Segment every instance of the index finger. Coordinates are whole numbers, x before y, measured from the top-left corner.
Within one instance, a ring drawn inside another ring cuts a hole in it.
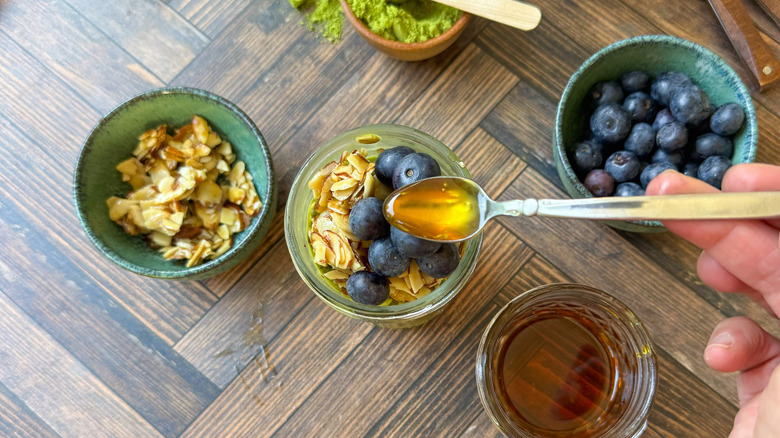
[[[755,220],[714,220],[712,221],[663,221],[664,225],[671,231],[706,251],[709,255],[729,272],[747,285],[761,293],[776,314],[780,313],[780,253],[777,248],[780,235],[777,229],[765,221]],[[734,167],[727,172],[723,182],[724,190],[741,191],[741,189],[780,190],[780,168],[766,165],[744,165]],[[679,173],[666,171],[656,178],[647,186],[647,195],[718,192],[715,188],[701,181],[687,177]]]

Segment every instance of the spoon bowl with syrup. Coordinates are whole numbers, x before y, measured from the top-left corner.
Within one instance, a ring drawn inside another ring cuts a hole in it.
[[[569,199],[533,199],[501,201],[493,201],[476,182],[466,178],[445,176],[424,179],[396,190],[387,197],[384,204],[384,215],[391,225],[410,234],[430,240],[445,242],[457,242],[467,240],[480,232],[490,219],[500,215],[515,216],[542,216],[564,218],[596,220],[677,220],[710,219],[754,219],[780,217],[780,192],[721,193]]]

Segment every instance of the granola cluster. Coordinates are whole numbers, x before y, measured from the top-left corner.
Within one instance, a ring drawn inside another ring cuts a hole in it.
[[[372,241],[359,240],[349,229],[349,215],[352,208],[359,200],[370,197],[385,198],[391,191],[375,177],[374,164],[368,160],[366,150],[362,148],[350,151],[344,151],[338,161],[330,162],[314,175],[308,183],[308,187],[313,191],[314,202],[312,223],[308,234],[313,254],[314,262],[318,265],[330,269],[322,275],[338,286],[346,295],[346,282],[353,273],[370,269],[367,259],[368,249]],[[433,278],[421,272],[413,260],[410,267],[399,276],[389,278],[390,298],[397,302],[408,302],[427,295],[444,280]],[[375,143],[375,138],[358,138],[359,143]]]
[[[166,260],[177,259],[186,260],[186,267],[191,267],[224,254],[233,244],[233,235],[247,228],[252,218],[260,213],[262,205],[251,176],[243,161],[237,160],[230,143],[221,139],[201,116],[194,115],[191,123],[178,129],[173,136],[169,135],[166,125],[161,125],[142,134],[132,157],[118,164],[116,168],[133,189],[124,198],[111,196],[107,201],[110,218],[131,235],[145,235],[151,246],[159,249]]]

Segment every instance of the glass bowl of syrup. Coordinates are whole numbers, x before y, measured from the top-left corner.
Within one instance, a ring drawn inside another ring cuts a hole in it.
[[[343,151],[349,151],[364,148],[370,161],[375,160],[380,150],[406,145],[416,151],[428,154],[438,162],[444,175],[471,178],[471,174],[460,160],[448,147],[428,134],[407,126],[387,124],[377,124],[364,126],[344,132],[331,139],[317,149],[302,166],[292,184],[286,204],[284,220],[286,242],[295,267],[301,278],[318,297],[335,310],[350,317],[388,328],[406,328],[424,323],[443,312],[446,306],[465,286],[476,266],[482,242],[481,234],[463,243],[459,266],[445,280],[428,294],[412,301],[381,305],[368,305],[355,302],[332,282],[324,277],[322,268],[315,264],[308,233],[313,215],[313,194],[307,183],[316,173],[330,162],[339,159]],[[356,138],[373,134],[380,140],[369,144],[359,143]]]
[[[604,292],[588,286],[573,284],[552,284],[538,287],[519,295],[498,312],[485,330],[478,349],[476,375],[480,399],[492,421],[509,437],[608,437],[619,438],[638,437],[645,430],[657,383],[656,359],[651,341],[642,323],[626,305]]]

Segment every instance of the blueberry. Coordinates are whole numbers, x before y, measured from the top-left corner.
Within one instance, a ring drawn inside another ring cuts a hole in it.
[[[583,175],[593,169],[601,166],[603,159],[601,152],[601,145],[596,146],[595,142],[586,140],[577,144],[574,149],[573,154],[573,160],[575,168]]]
[[[646,189],[651,180],[655,178],[657,175],[666,170],[676,170],[676,167],[672,164],[668,162],[660,162],[651,164],[647,167],[643,171],[640,176],[640,182],[642,187]]]
[[[698,178],[698,173],[699,163],[691,161],[688,161],[683,167],[683,174],[690,177],[697,178]]]
[[[686,75],[679,72],[672,71],[668,72],[662,73],[656,77],[651,86],[651,97],[658,102],[665,106],[668,106],[672,96],[680,87],[691,84],[690,78]]]
[[[346,286],[348,295],[356,302],[371,305],[378,305],[386,301],[389,296],[389,283],[387,277],[374,272],[360,271],[351,275],[347,281]]]
[[[405,146],[397,146],[397,147],[386,149],[380,153],[375,162],[375,173],[378,179],[383,183],[389,186],[392,186],[393,171],[400,160],[405,156],[415,152],[412,148]]]
[[[733,144],[730,139],[713,133],[708,133],[698,137],[695,142],[695,149],[696,155],[702,159],[715,155],[720,155],[726,157],[731,157],[733,149]]]
[[[647,90],[650,84],[650,78],[648,74],[640,70],[636,70],[623,74],[620,79],[620,83],[624,91],[630,93]]]
[[[668,108],[664,108],[657,113],[652,125],[653,129],[657,131],[663,126],[674,121],[675,121],[674,117],[671,112]]]
[[[394,171],[392,182],[395,190],[422,179],[441,175],[441,170],[438,162],[430,156],[424,153],[412,153],[405,156],[398,162]]]
[[[649,122],[654,119],[656,111],[656,104],[646,92],[638,91],[627,96],[623,102],[623,106],[631,115],[632,122]]]
[[[623,107],[617,104],[611,103],[597,107],[590,119],[590,129],[598,141],[610,143],[615,143],[624,140],[629,132],[631,125],[631,116]]]
[[[714,133],[725,136],[732,135],[738,131],[745,121],[745,113],[742,107],[735,103],[726,103],[716,109],[710,119],[710,128]]]
[[[389,236],[380,239],[374,240],[369,247],[368,254],[368,261],[373,271],[388,277],[395,277],[401,275],[409,267],[411,260],[408,256],[401,252],[393,243]]]
[[[677,121],[690,125],[696,125],[702,122],[708,118],[710,114],[710,107],[709,100],[705,92],[696,85],[692,84],[679,88],[672,96],[669,103],[669,108]]]
[[[394,227],[391,227],[390,232],[390,236],[395,247],[408,257],[412,258],[416,258],[428,256],[440,249],[441,243],[419,238]]]
[[[725,173],[732,164],[730,159],[722,156],[715,155],[707,158],[700,164],[697,175],[699,179],[719,189],[720,189],[722,180]]]
[[[644,157],[649,155],[652,151],[655,145],[656,137],[656,133],[652,126],[647,123],[637,123],[632,127],[631,131],[625,141],[623,146],[625,150],[632,152],[639,157]]]
[[[451,274],[458,266],[460,259],[460,255],[457,246],[452,243],[445,243],[435,252],[428,256],[416,259],[420,271],[434,278],[444,278]]]
[[[641,196],[645,195],[645,191],[639,184],[632,182],[625,182],[618,185],[615,191],[615,196]]]
[[[656,144],[660,148],[670,152],[676,151],[684,148],[688,141],[688,130],[682,123],[675,121],[662,126],[657,132],[656,137]]]
[[[349,218],[349,224],[351,232],[359,239],[364,240],[374,240],[388,235],[390,226],[384,217],[383,212],[383,201],[374,197],[368,197],[357,202],[350,211]]]
[[[633,152],[622,150],[623,151],[618,151],[609,156],[605,163],[604,170],[608,173],[619,183],[629,181],[635,179],[639,173],[640,163],[638,158]]]
[[[602,169],[595,169],[587,174],[583,182],[584,185],[594,196],[599,197],[611,196],[614,192],[615,186],[615,180],[611,175]]]
[[[669,163],[673,165],[677,170],[682,166],[685,159],[685,153],[681,150],[671,152],[658,148],[653,154],[651,158],[651,164],[664,163]]]
[[[598,83],[591,88],[589,95],[591,106],[594,108],[604,104],[613,103],[619,103],[623,100],[624,96],[623,90],[617,82],[613,81],[606,81]]]

